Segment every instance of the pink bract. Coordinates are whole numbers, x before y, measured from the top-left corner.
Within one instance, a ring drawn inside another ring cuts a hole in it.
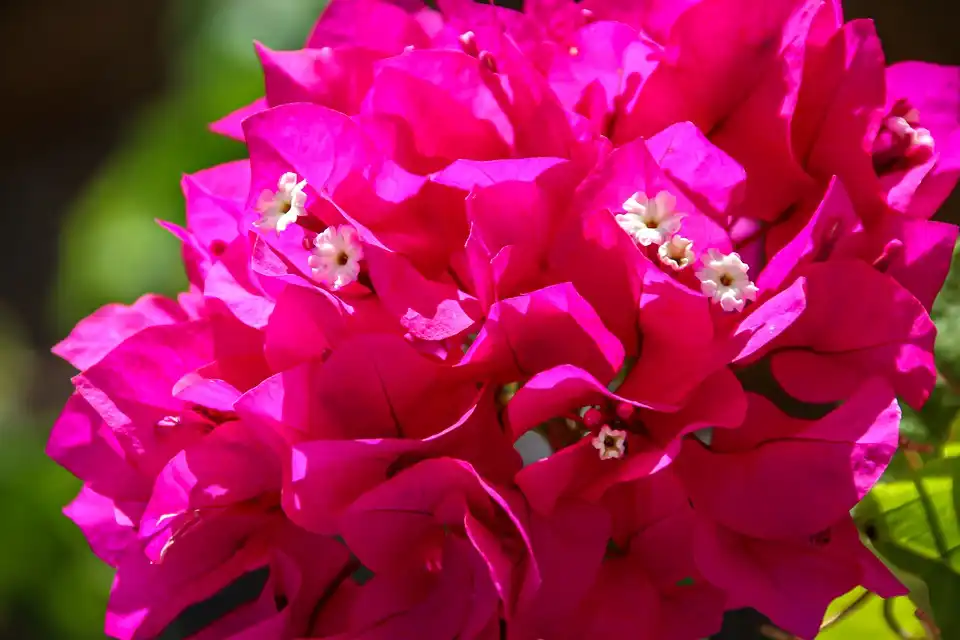
[[[759,8],[746,0],[529,0],[522,12],[464,0],[441,0],[435,10],[416,0],[332,0],[298,51],[278,51],[256,44],[266,95],[211,126],[246,145],[248,158],[185,176],[186,226],[159,223],[180,239],[189,289],[174,300],[154,295],[98,309],[53,350],[78,369],[72,394],[50,437],[46,452],[84,483],[66,510],[97,556],[116,569],[104,630],[116,638],[153,638],[241,578],[263,578],[228,614],[190,631],[195,639],[589,639],[696,640],[719,631],[725,611],[752,606],[789,632],[812,638],[830,601],[860,584],[888,597],[904,589],[861,541],[848,513],[881,478],[898,446],[900,402],[920,408],[935,386],[933,303],[943,284],[958,234],[955,226],[931,220],[960,177],[960,70],[917,62],[887,64],[871,21],[843,22],[839,2],[776,0]]]

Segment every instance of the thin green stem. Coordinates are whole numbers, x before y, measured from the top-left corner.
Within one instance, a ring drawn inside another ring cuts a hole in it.
[[[858,610],[871,599],[874,595],[871,591],[866,590],[845,608],[823,623],[819,630],[822,632],[834,626]]]
[[[910,640],[911,636],[900,624],[896,617],[894,610],[894,599],[886,599],[883,603],[883,617],[888,626],[898,637]]]
[[[925,633],[925,638],[932,640],[938,640],[942,637],[940,631],[930,616],[922,610],[918,608],[915,613],[923,628]]]
[[[922,459],[918,453],[911,451],[903,451],[911,479],[918,493],[936,549],[941,560],[946,560],[949,552],[945,537],[936,514],[936,508],[925,486],[920,472],[923,466]]]

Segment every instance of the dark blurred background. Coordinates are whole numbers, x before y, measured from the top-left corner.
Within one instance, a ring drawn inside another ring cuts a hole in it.
[[[69,394],[71,369],[47,354],[50,346],[65,335],[76,321],[108,301],[130,302],[147,290],[173,294],[184,284],[176,241],[153,223],[154,217],[182,221],[179,176],[244,154],[241,145],[206,133],[206,123],[261,94],[260,75],[250,42],[255,38],[276,49],[300,46],[324,0],[5,0],[0,3],[0,78],[4,98],[0,110],[0,199],[3,203],[6,240],[0,258],[0,503],[4,511],[0,531],[0,639],[103,638],[101,627],[110,573],[89,553],[79,532],[59,513],[79,484],[42,455],[50,424]],[[955,0],[847,0],[846,18],[874,17],[889,60],[920,59],[948,64],[960,64],[960,42],[951,13]]]

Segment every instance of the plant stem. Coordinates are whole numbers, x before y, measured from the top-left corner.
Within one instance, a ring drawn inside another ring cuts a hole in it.
[[[931,618],[925,612],[918,608],[915,614],[924,629],[925,635],[929,640],[938,640],[942,637],[939,629]]]
[[[894,599],[886,599],[883,604],[883,617],[891,631],[900,637],[909,640],[912,636],[904,630],[897,620],[893,609],[894,603]]]
[[[936,549],[941,560],[946,560],[949,552],[945,537],[936,514],[936,508],[925,487],[921,473],[923,462],[918,452],[908,450],[903,452],[911,478],[918,493]]]
[[[870,590],[866,590],[861,594],[851,603],[845,608],[823,623],[819,630],[822,632],[834,626],[863,606],[874,595]]]

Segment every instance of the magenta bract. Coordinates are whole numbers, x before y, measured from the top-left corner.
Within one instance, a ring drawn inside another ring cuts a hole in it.
[[[752,606],[789,632],[812,638],[830,601],[859,584],[889,596],[904,589],[862,543],[848,513],[881,477],[898,445],[899,400],[920,408],[935,386],[933,304],[948,270],[958,229],[931,219],[960,176],[960,70],[915,62],[886,65],[872,22],[843,23],[837,2],[778,0],[759,8],[747,0],[631,1],[530,0],[522,13],[466,0],[443,0],[436,11],[415,0],[332,0],[300,51],[275,51],[257,44],[266,96],[213,124],[213,130],[244,142],[249,158],[184,177],[187,228],[161,223],[181,240],[190,288],[174,301],[148,294],[131,305],[109,305],[82,321],[54,351],[80,370],[46,451],[85,483],[65,512],[83,531],[95,553],[116,569],[105,632],[120,639],[156,637],[188,611],[252,571],[267,576],[255,595],[194,635],[201,639],[596,639],[692,640],[716,633],[726,610]]]

